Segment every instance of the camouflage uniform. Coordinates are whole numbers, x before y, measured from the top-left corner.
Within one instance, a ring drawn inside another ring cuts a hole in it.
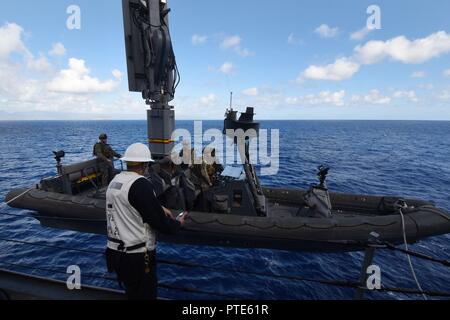
[[[121,158],[121,155],[114,151],[110,145],[102,142],[95,143],[93,150],[93,155],[99,159],[99,168],[102,175],[102,186],[104,187],[108,186],[113,177],[114,173],[114,169],[112,161],[114,157]]]

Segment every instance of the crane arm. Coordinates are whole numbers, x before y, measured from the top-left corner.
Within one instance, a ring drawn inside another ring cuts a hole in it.
[[[123,8],[126,53],[128,72],[129,88],[130,92],[141,92],[143,98],[150,107],[147,113],[149,145],[153,155],[157,159],[170,155],[174,144],[171,138],[172,134],[175,129],[175,112],[169,102],[174,99],[176,88],[180,80],[169,28],[169,12],[167,0],[123,0]]]
[[[169,29],[168,17],[170,12],[166,0],[123,0],[123,5],[125,32],[129,85],[129,90],[133,92],[141,92],[148,105],[152,102],[168,102],[174,99],[176,87],[178,85],[179,75]]]

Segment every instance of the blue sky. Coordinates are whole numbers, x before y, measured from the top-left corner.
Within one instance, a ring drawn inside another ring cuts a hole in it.
[[[330,1],[206,0],[171,0],[171,32],[182,79],[174,104],[178,119],[221,119],[228,104],[229,91],[235,92],[235,108],[255,107],[260,119],[379,119],[450,120],[450,2],[446,0],[427,1]],[[127,87],[121,4],[120,0],[70,1],[41,0],[37,1],[0,1],[0,119],[144,119],[146,107],[138,94],[128,92]],[[381,9],[381,29],[364,32],[368,15],[365,10],[374,3]],[[81,8],[81,30],[66,29],[67,7],[74,4]]]

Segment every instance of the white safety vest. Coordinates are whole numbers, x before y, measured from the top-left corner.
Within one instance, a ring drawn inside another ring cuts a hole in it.
[[[108,188],[106,196],[107,235],[109,239],[113,239],[117,241],[108,240],[108,248],[112,250],[120,251],[120,244],[115,241],[123,242],[124,247],[129,248],[146,242],[146,246],[135,250],[125,251],[128,253],[142,253],[147,251],[152,251],[156,249],[156,235],[149,225],[144,223],[140,214],[129,202],[129,191],[134,182],[144,177],[136,173],[130,172],[122,172],[113,179]]]

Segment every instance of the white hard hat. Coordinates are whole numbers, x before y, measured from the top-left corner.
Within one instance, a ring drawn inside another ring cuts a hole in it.
[[[151,151],[150,153],[149,147],[141,143],[135,143],[128,147],[123,158],[119,159],[126,162],[133,162],[142,163],[155,162],[152,158]]]

